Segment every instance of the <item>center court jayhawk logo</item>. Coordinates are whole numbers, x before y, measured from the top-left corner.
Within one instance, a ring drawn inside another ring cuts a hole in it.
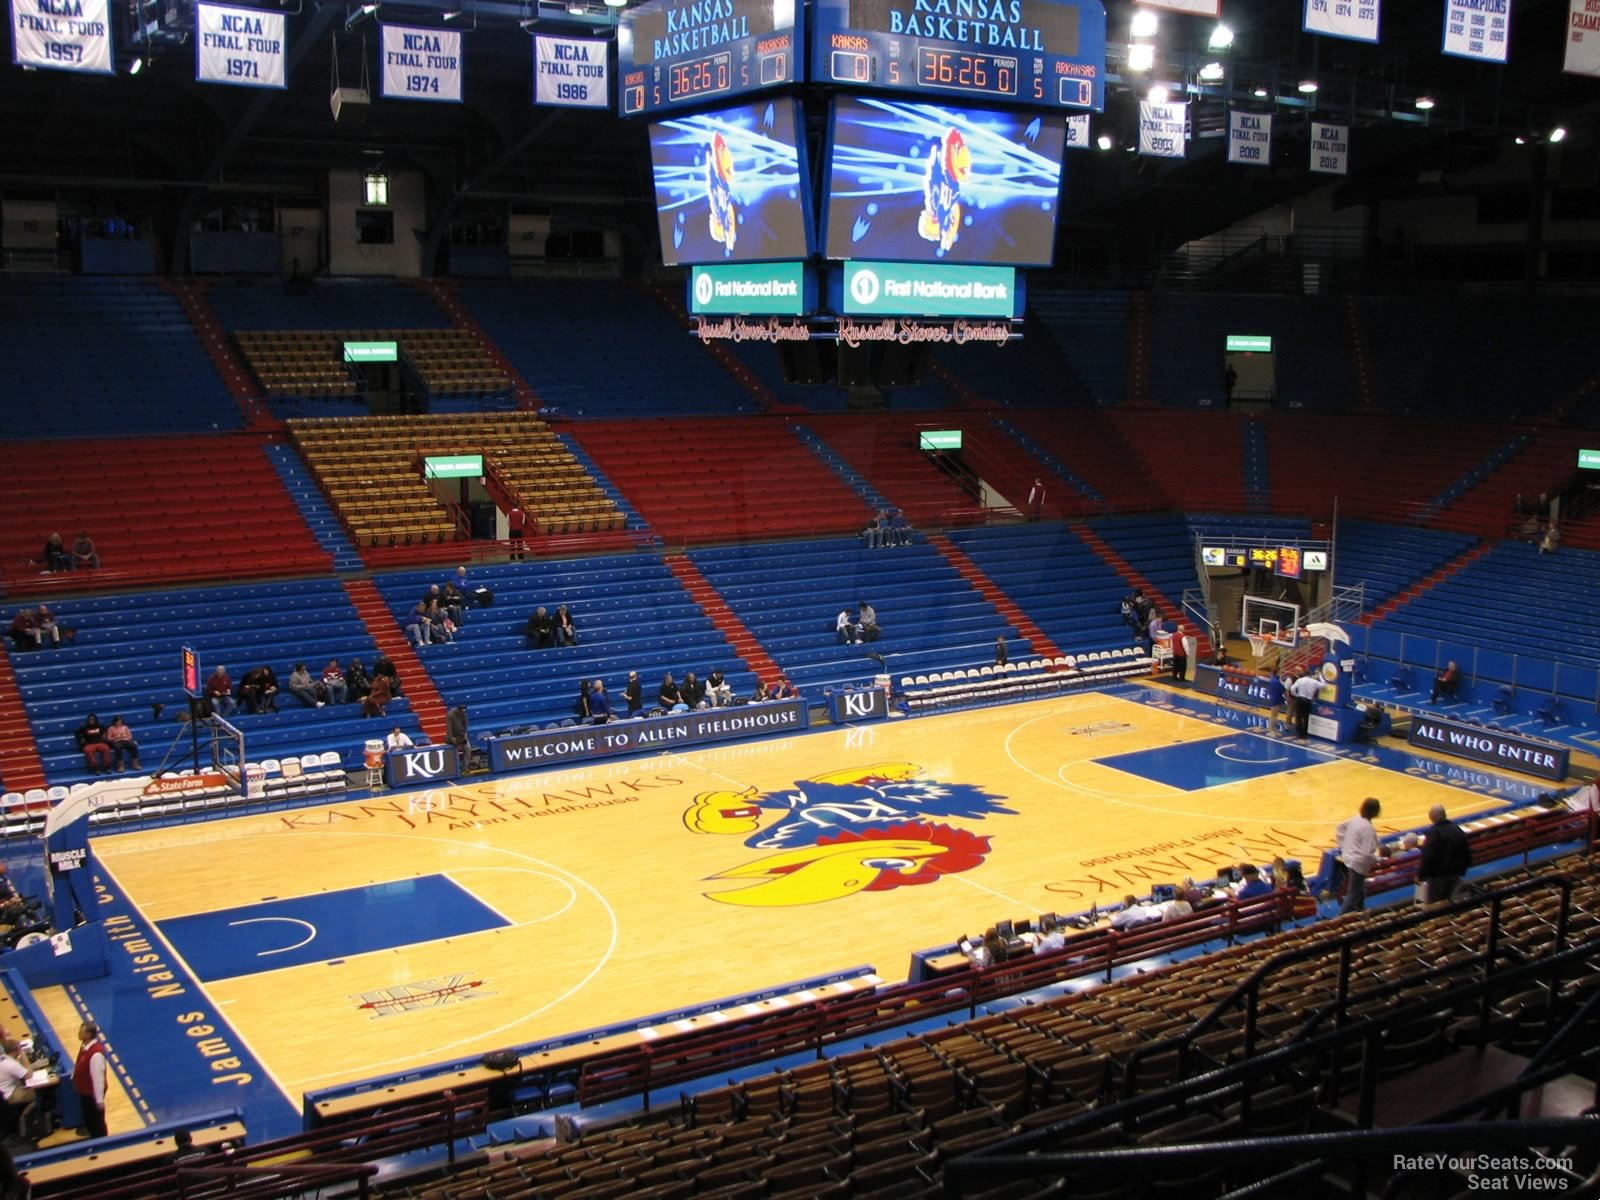
[[[760,794],[755,788],[701,793],[683,815],[685,826],[694,833],[745,836],[746,847],[776,852],[709,877],[750,885],[706,894],[709,898],[726,904],[778,907],[817,903],[856,894],[935,882],[941,876],[970,870],[983,862],[990,848],[989,838],[926,818],[951,817],[978,819],[997,814],[1015,815],[998,797],[972,785],[943,783],[926,777],[916,764],[897,762],[841,770],[798,782],[792,788]],[[777,819],[763,826],[763,820],[776,813]]]

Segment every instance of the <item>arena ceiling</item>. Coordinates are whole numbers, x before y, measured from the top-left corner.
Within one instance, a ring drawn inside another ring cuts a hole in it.
[[[331,167],[420,169],[429,181],[430,209],[445,222],[481,206],[523,203],[603,226],[623,223],[648,241],[650,182],[644,126],[603,114],[531,106],[530,29],[593,34],[614,26],[617,11],[596,0],[580,15],[545,0],[408,0],[381,4],[381,19],[467,30],[466,101],[460,105],[374,100],[361,121],[335,121],[328,102],[333,83],[358,84],[363,60],[376,59],[374,15],[350,4],[295,0],[290,11],[290,87],[280,93],[204,85],[193,80],[192,0],[117,0],[119,73],[105,78],[0,66],[0,190],[54,189],[63,194],[151,192],[193,196],[318,197]],[[1344,187],[1351,197],[1412,188],[1420,177],[1435,182],[1497,154],[1517,135],[1536,148],[1557,124],[1571,131],[1560,152],[1594,163],[1600,81],[1561,73],[1567,0],[1513,0],[1511,62],[1503,67],[1443,56],[1439,51],[1444,0],[1382,0],[1381,42],[1376,46],[1301,33],[1301,0],[1224,0],[1224,16],[1238,36],[1225,56],[1206,50],[1212,21],[1163,12],[1156,69],[1146,78],[1121,77],[1131,0],[1108,3],[1109,78],[1107,110],[1094,124],[1118,143],[1113,151],[1069,152],[1062,236],[1097,236],[1107,228],[1150,230],[1173,245],[1328,181],[1304,171],[1303,125],[1311,117],[1352,123],[1352,172]],[[1225,82],[1196,98],[1193,125],[1199,135],[1184,162],[1145,159],[1122,150],[1133,137],[1137,99],[1151,78],[1181,87],[1214,57],[1228,65]],[[1230,97],[1250,104],[1259,86],[1276,99],[1275,164],[1266,170],[1223,166],[1221,128]],[[1312,105],[1295,90],[1299,79],[1315,76],[1321,85]],[[1438,102],[1425,116],[1413,104],[1425,93]]]

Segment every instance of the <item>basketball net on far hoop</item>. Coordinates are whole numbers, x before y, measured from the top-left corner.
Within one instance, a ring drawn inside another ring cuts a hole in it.
[[[1263,659],[1274,640],[1266,634],[1252,632],[1245,635],[1250,645],[1253,657],[1257,660]]]

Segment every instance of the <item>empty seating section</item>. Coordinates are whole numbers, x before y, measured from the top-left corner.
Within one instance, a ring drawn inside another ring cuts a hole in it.
[[[457,536],[457,523],[423,476],[418,459],[423,454],[483,453],[494,470],[517,494],[540,534],[591,532],[623,528],[622,514],[542,420],[529,413],[505,413],[294,420],[288,428],[306,461],[360,547],[450,540]]]
[[[542,406],[566,417],[658,416],[668,414],[745,413],[756,411],[758,402],[708,355],[674,316],[644,290],[617,282],[564,279],[548,281],[469,281],[459,291],[465,305],[541,399]]]
[[[992,664],[995,636],[1005,633],[1013,658],[1025,658],[1031,648],[935,548],[919,540],[910,546],[871,550],[852,538],[789,544],[752,544],[696,550],[690,557],[756,639],[814,705],[822,702],[822,688],[870,682],[880,672],[900,676]],[[874,606],[883,635],[877,641],[857,644],[841,643],[835,635],[835,618],[842,608],[854,612],[862,599]]]
[[[0,285],[0,377],[6,379],[8,402],[0,407],[0,439],[188,434],[241,428],[242,415],[175,297],[148,281],[122,278],[9,276]]]
[[[1144,511],[1173,506],[1165,487],[1176,473],[1163,466],[1154,474],[1133,445],[1142,437],[1137,427],[1127,431],[1107,413],[1096,410],[1073,411],[1066,420],[1056,413],[1013,410],[1005,418],[1032,441],[1093,488],[1111,511]],[[1059,495],[1067,485],[1063,484],[1053,489]]]
[[[7,563],[11,591],[63,591],[189,579],[275,575],[327,570],[330,564],[255,438],[239,436],[0,444],[0,494],[8,516],[0,535],[0,561]],[[47,535],[59,531],[69,549],[80,530],[90,533],[101,562],[100,570],[40,576],[41,565],[10,566],[39,558]]]
[[[1344,316],[1337,300],[1314,296],[1224,296],[1159,291],[1151,296],[1152,336],[1150,394],[1157,403],[1169,407],[1220,407],[1225,404],[1224,359],[1226,339],[1229,334],[1270,335],[1274,347],[1275,397],[1252,395],[1247,373],[1241,372],[1235,398],[1272,398],[1279,409],[1339,412],[1351,407],[1353,373]]]
[[[1311,1015],[1340,1003],[1339,935],[1354,935],[1344,1010],[1352,1024],[1402,1008],[1421,1014],[1379,1032],[1382,1078],[1401,1076],[1473,1041],[1481,1024],[1491,1041],[1527,1054],[1594,991],[1594,973],[1577,967],[1546,1008],[1544,988],[1514,995],[1508,982],[1487,1007],[1440,997],[1445,988],[1425,971],[1438,963],[1460,962],[1456,979],[1469,978],[1488,932],[1489,913],[1483,906],[1388,932],[1378,929],[1394,915],[1380,910],[1307,926],[1067,995],[684,1093],[677,1114],[576,1127],[575,1140],[515,1146],[414,1195],[424,1200],[573,1196],[674,1198],[694,1195],[899,1198],[945,1196],[946,1166],[964,1155],[1034,1131],[1058,1131],[1028,1144],[1027,1151],[1143,1147],[1350,1129],[1357,1070],[1352,1047],[1340,1058],[1312,1051],[1251,1071],[1249,1061],[1302,1040]],[[1133,1179],[1083,1178],[1010,1186],[1003,1184],[969,1193],[986,1197],[1083,1196],[1128,1200],[1153,1195],[1207,1196],[1255,1182],[1266,1166],[1197,1167],[1178,1157],[1166,1163],[1140,1163]],[[1506,898],[1500,924],[1501,944],[1520,961],[1594,937],[1600,926],[1600,891],[1592,863],[1569,856],[1559,866],[1577,877],[1565,944],[1558,939],[1559,895],[1552,887]],[[1326,941],[1325,951],[1265,977],[1252,1019],[1237,1005],[1211,1031],[1191,1038],[1186,1066],[1176,1042],[1276,953],[1313,950]],[[1198,1095],[1197,1077],[1229,1068]]]
[[[1370,612],[1471,548],[1475,539],[1465,535],[1355,520],[1342,520],[1337,529],[1336,581],[1342,586],[1365,585],[1365,608]]]
[[[181,647],[196,649],[203,678],[225,664],[236,687],[246,671],[262,664],[273,667],[282,689],[295,663],[304,662],[315,679],[331,658],[344,666],[358,657],[369,671],[378,655],[372,638],[338,582],[330,578],[72,599],[55,606],[62,624],[77,628],[76,640],[58,650],[10,651],[13,669],[51,784],[66,784],[90,778],[73,732],[92,711],[105,723],[120,714],[131,727],[146,771],[190,767],[190,740],[175,719],[188,708],[178,680]],[[248,756],[255,762],[285,754],[336,751],[353,765],[364,740],[382,736],[396,723],[418,737],[419,727],[404,701],[390,707],[387,718],[364,718],[357,703],[310,709],[281,689],[276,713],[236,714],[230,718],[245,734]],[[167,706],[160,719],[152,717],[152,703]],[[202,766],[207,765],[208,745],[201,744]]]
[[[1122,404],[1127,390],[1130,305],[1126,292],[1075,292],[1034,289],[1029,294],[1028,308],[1059,347],[1068,369],[1048,382],[1059,389],[1061,401],[1105,407]]]
[[[344,362],[343,344],[348,341],[397,341],[402,361],[409,366],[428,396],[469,395],[507,395],[512,385],[485,349],[463,330],[361,329],[325,331],[240,331],[234,336],[246,360],[267,395],[311,397],[360,395],[365,389]]]
[[[979,523],[987,518],[975,489],[977,476],[951,477],[935,465],[934,458],[919,448],[919,432],[924,429],[944,427],[951,414],[899,413],[819,414],[807,419],[807,425],[916,525],[941,526]]]
[[[690,669],[702,678],[719,665],[738,696],[752,693],[755,680],[709,618],[681,586],[657,554],[635,553],[601,558],[529,561],[475,570],[472,582],[487,586],[496,594],[494,607],[470,609],[453,643],[424,647],[418,652],[446,705],[466,704],[475,737],[509,729],[572,721],[580,681],[603,678],[617,712],[627,711],[621,695],[629,670],[639,670],[647,709],[654,706],[662,675],[670,670],[678,680]],[[375,580],[399,625],[432,583],[441,583],[448,570],[388,574]],[[553,615],[561,604],[569,605],[579,637],[577,647],[529,648],[524,627],[538,606]]]
[[[1517,532],[1512,510],[1519,495],[1531,507],[1541,493],[1555,493],[1571,477],[1579,448],[1587,447],[1594,437],[1580,430],[1557,428],[1537,428],[1519,432],[1526,440],[1518,449],[1479,478],[1447,507],[1429,519],[1432,526],[1498,538]],[[1577,528],[1567,521],[1561,522],[1562,544],[1600,548],[1600,541],[1583,539]],[[1509,436],[1513,431],[1501,430],[1503,436]]]
[[[394,329],[446,329],[451,324],[431,298],[417,288],[401,284],[357,279],[327,279],[310,286],[287,286],[279,282],[213,282],[206,293],[213,309],[225,329],[236,333],[243,330],[333,330],[382,327]]]
[[[1132,632],[1119,615],[1119,601],[1132,589],[1091,549],[1060,524],[1046,522],[951,533],[951,538],[1062,651],[1074,656],[1125,649],[1132,644]]]
[[[1103,519],[1090,523],[1091,529],[1102,539],[1168,601],[1174,605],[1180,604],[1185,590],[1197,587],[1196,550],[1187,523],[1181,516],[1153,515]]]
[[[1424,304],[1407,297],[1363,297],[1359,306],[1380,404],[1393,414],[1500,422],[1528,421],[1576,399],[1591,381],[1594,365],[1583,356],[1537,349],[1581,345],[1594,331],[1594,306],[1583,301],[1519,296],[1511,303],[1502,298],[1462,298]]]
[[[672,421],[590,422],[574,428],[579,444],[657,533],[670,542],[710,542],[861,530],[871,515],[861,500],[800,440],[781,418],[751,416],[736,420],[684,418]]]
[[[1161,481],[1162,489],[1180,509],[1201,511],[1247,511],[1243,426],[1252,419],[1239,414],[1189,411],[1165,411],[1157,415],[1124,411],[1104,414],[1105,419],[1121,428],[1123,439],[1141,459],[1146,474]]]
[[[1095,401],[1074,369],[1080,363],[1078,338],[1066,343],[1073,353],[1065,353],[1039,315],[1031,313],[1024,321],[1022,338],[1004,344],[972,343],[935,353],[931,367],[936,377],[947,378],[961,397],[997,407],[1043,406],[1053,408],[1091,406]],[[894,392],[895,405],[899,407],[898,392]]]

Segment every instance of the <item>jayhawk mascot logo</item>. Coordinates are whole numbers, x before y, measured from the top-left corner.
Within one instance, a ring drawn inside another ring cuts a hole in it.
[[[950,252],[959,237],[962,217],[961,190],[971,176],[972,166],[971,152],[961,132],[953,128],[947,131],[930,153],[924,176],[924,208],[919,218],[918,231],[921,237],[937,243],[942,252]]]
[[[759,794],[755,788],[700,793],[682,816],[687,829],[698,834],[744,836],[747,847],[771,852],[764,857],[709,877],[741,885],[706,894],[717,902],[746,906],[781,907],[823,902],[856,894],[933,883],[944,875],[966,871],[982,863],[990,847],[988,838],[926,818],[953,817],[980,819],[987,815],[1015,813],[996,797],[972,785],[943,783],[927,778],[915,763],[894,762],[841,770],[795,783],[794,788]]]
[[[709,225],[712,239],[726,247],[732,253],[737,239],[737,210],[732,191],[735,173],[731,151],[722,133],[715,132],[708,150],[706,165],[706,184],[709,207]]]

